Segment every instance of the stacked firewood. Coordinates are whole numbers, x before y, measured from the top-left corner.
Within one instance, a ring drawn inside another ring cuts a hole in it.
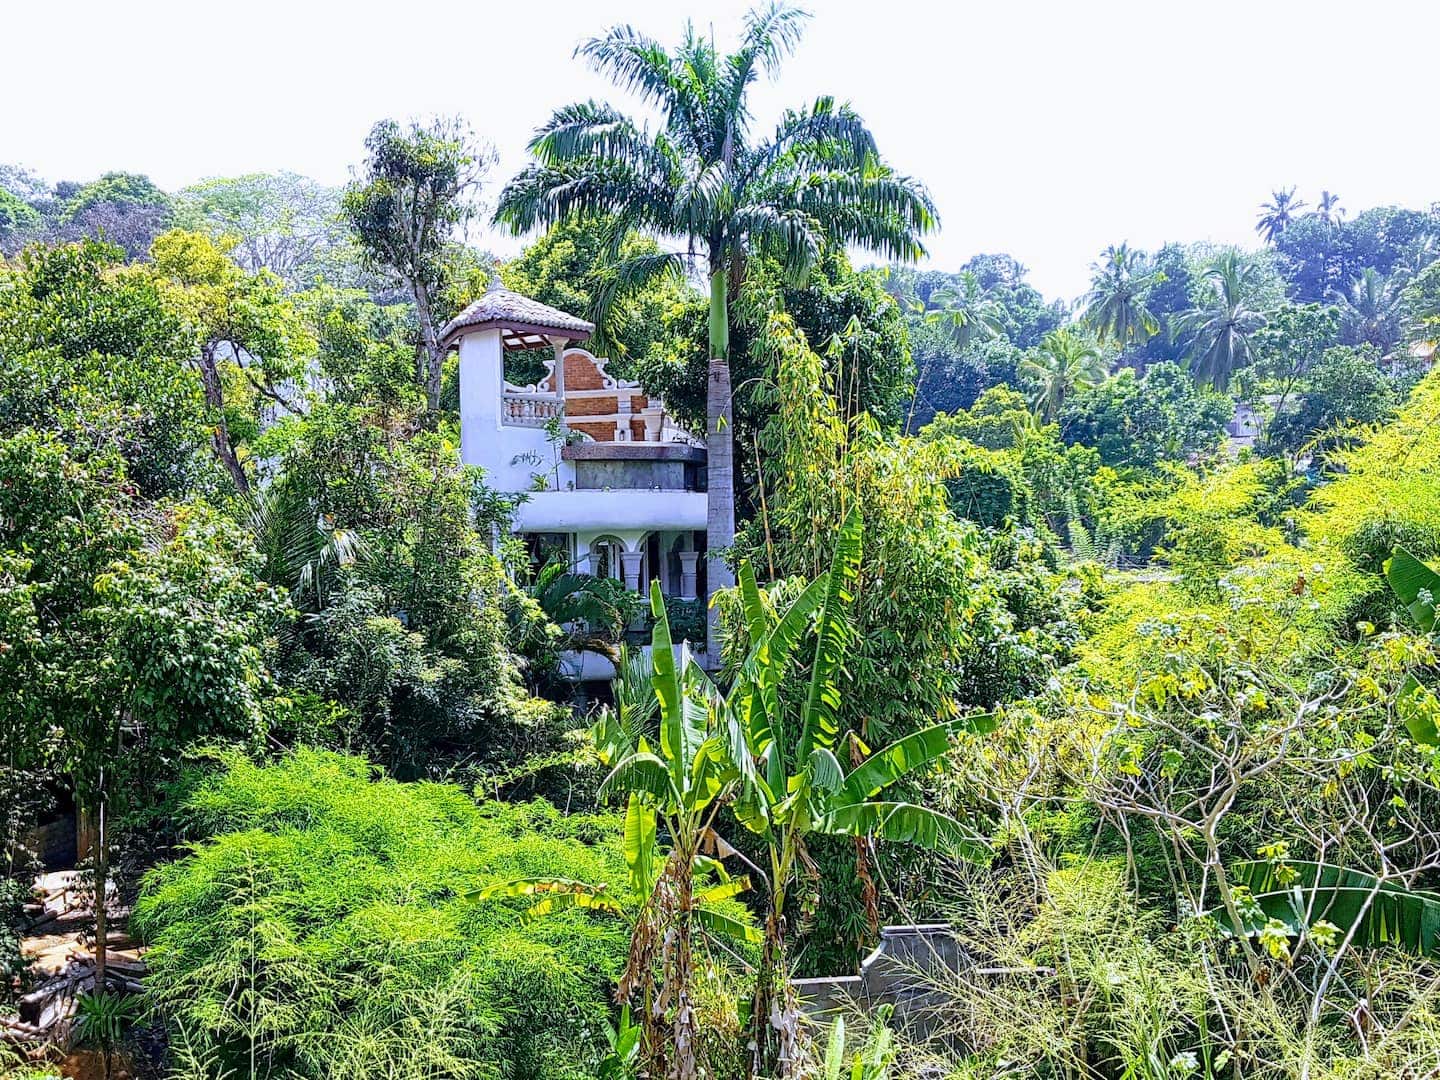
[[[93,942],[84,932],[93,928],[93,892],[80,871],[65,871],[42,875],[36,882],[33,901],[26,907],[28,926],[24,946],[37,979],[31,990],[19,999],[15,1015],[0,1015],[0,1037],[26,1041],[63,1042],[74,1017],[78,997],[96,988],[96,966]],[[138,943],[121,930],[107,933],[106,987],[113,992],[139,993],[146,967]],[[105,890],[113,911],[114,884]]]

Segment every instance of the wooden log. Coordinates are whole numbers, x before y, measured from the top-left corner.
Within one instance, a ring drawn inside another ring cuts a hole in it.
[[[107,968],[113,967],[127,975],[144,975],[148,969],[143,958],[127,956],[122,953],[118,955],[112,954],[107,957]],[[90,950],[78,949],[71,951],[67,957],[71,962],[84,966],[88,969],[94,967],[94,956]]]
[[[0,1018],[0,1025],[6,1032],[23,1038],[32,1039],[41,1038],[45,1033],[42,1029],[18,1019],[6,1018]]]

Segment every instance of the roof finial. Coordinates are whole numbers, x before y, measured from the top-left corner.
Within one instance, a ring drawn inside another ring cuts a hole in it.
[[[486,293],[493,292],[503,288],[501,277],[501,264],[497,258],[492,263],[486,287]]]

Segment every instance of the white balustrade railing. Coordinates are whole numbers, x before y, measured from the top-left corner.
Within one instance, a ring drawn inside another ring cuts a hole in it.
[[[502,397],[501,419],[503,424],[511,426],[530,427],[542,427],[561,414],[561,402],[552,395],[507,392]]]

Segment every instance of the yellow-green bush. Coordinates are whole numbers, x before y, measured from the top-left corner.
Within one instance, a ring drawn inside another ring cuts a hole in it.
[[[1423,557],[1440,553],[1440,370],[1434,371],[1419,384],[1395,420],[1369,432],[1366,441],[1333,457],[1344,473],[1316,491],[1304,520],[1306,530],[1315,541],[1339,544],[1362,570],[1379,573],[1380,564],[1398,542]]]
[[[147,989],[194,1075],[317,1078],[446,1076],[491,1080],[590,1077],[603,1047],[607,1002],[628,945],[623,922],[575,913],[522,925],[513,906],[469,902],[465,894],[489,883],[521,876],[551,876],[602,882],[623,879],[619,823],[608,817],[562,815],[548,804],[478,804],[455,786],[385,780],[360,758],[301,750],[274,765],[234,761],[187,798],[181,815],[202,836],[187,856],[148,875],[133,921],[151,946]]]

